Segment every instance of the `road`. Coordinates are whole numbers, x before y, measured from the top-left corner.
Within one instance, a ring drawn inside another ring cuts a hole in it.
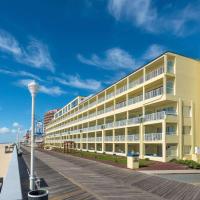
[[[56,152],[42,151],[37,150],[36,153],[37,160],[36,169],[38,176],[44,178],[47,187],[50,193],[50,199],[93,199],[116,200],[120,199],[127,200],[129,199],[134,200],[160,200],[164,199],[177,200],[200,200],[200,187],[185,183],[175,181],[152,175],[145,174],[131,170],[119,168],[94,161],[76,157]],[[81,195],[76,198],[65,198],[67,191],[71,187],[76,187],[76,189]],[[23,157],[28,166],[30,154],[29,155],[30,149],[26,147]],[[52,175],[54,172],[54,181],[52,181]],[[83,193],[83,197],[81,197],[82,193]],[[55,191],[55,186],[57,186]]]

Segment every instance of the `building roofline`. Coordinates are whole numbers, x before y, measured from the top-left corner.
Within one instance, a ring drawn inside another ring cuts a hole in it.
[[[140,70],[146,66],[159,59],[163,56],[167,54],[173,54],[184,57],[190,59],[194,60],[199,61],[198,59],[186,56],[182,54],[171,51],[166,51],[164,52],[158,56],[151,60],[147,62],[146,62],[141,66],[137,68],[131,72],[129,73],[125,76],[114,82],[108,86],[107,86],[101,90],[94,94],[90,97],[86,99],[76,106],[80,106],[78,105],[83,104],[87,101],[91,99],[95,96],[99,94],[105,90],[109,88],[113,85],[114,85],[122,80],[126,78],[132,74]],[[70,101],[64,106],[56,112],[56,113],[58,112],[71,102],[78,97],[83,97],[85,96],[78,95],[77,97]]]

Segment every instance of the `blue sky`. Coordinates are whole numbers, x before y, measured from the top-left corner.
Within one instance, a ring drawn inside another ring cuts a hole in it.
[[[42,119],[44,113],[50,109],[59,108],[78,95],[86,96],[95,93],[167,50],[172,51],[196,58],[200,58],[200,1],[195,0],[191,1],[184,0],[180,1],[167,0],[163,1],[155,0],[81,0],[78,1],[70,0],[50,1],[45,0],[23,1],[0,0],[0,7],[0,126],[0,142],[11,141],[16,138],[16,129],[20,126],[25,130],[30,127],[30,95],[27,89],[27,83],[31,80],[35,80],[40,84],[41,88],[36,100],[36,119]]]

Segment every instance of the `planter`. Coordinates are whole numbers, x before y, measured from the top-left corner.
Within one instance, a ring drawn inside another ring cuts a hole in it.
[[[28,200],[48,200],[48,191],[46,190],[35,190],[28,192]]]

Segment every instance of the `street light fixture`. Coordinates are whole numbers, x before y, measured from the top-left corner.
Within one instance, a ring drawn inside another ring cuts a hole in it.
[[[37,91],[38,93],[39,85],[34,81],[33,81],[28,84],[28,88],[31,94],[32,100],[32,106],[31,123],[31,154],[30,171],[30,190],[35,190],[35,184],[34,167],[34,142],[35,126],[35,117],[34,119],[35,113],[35,98]]]

